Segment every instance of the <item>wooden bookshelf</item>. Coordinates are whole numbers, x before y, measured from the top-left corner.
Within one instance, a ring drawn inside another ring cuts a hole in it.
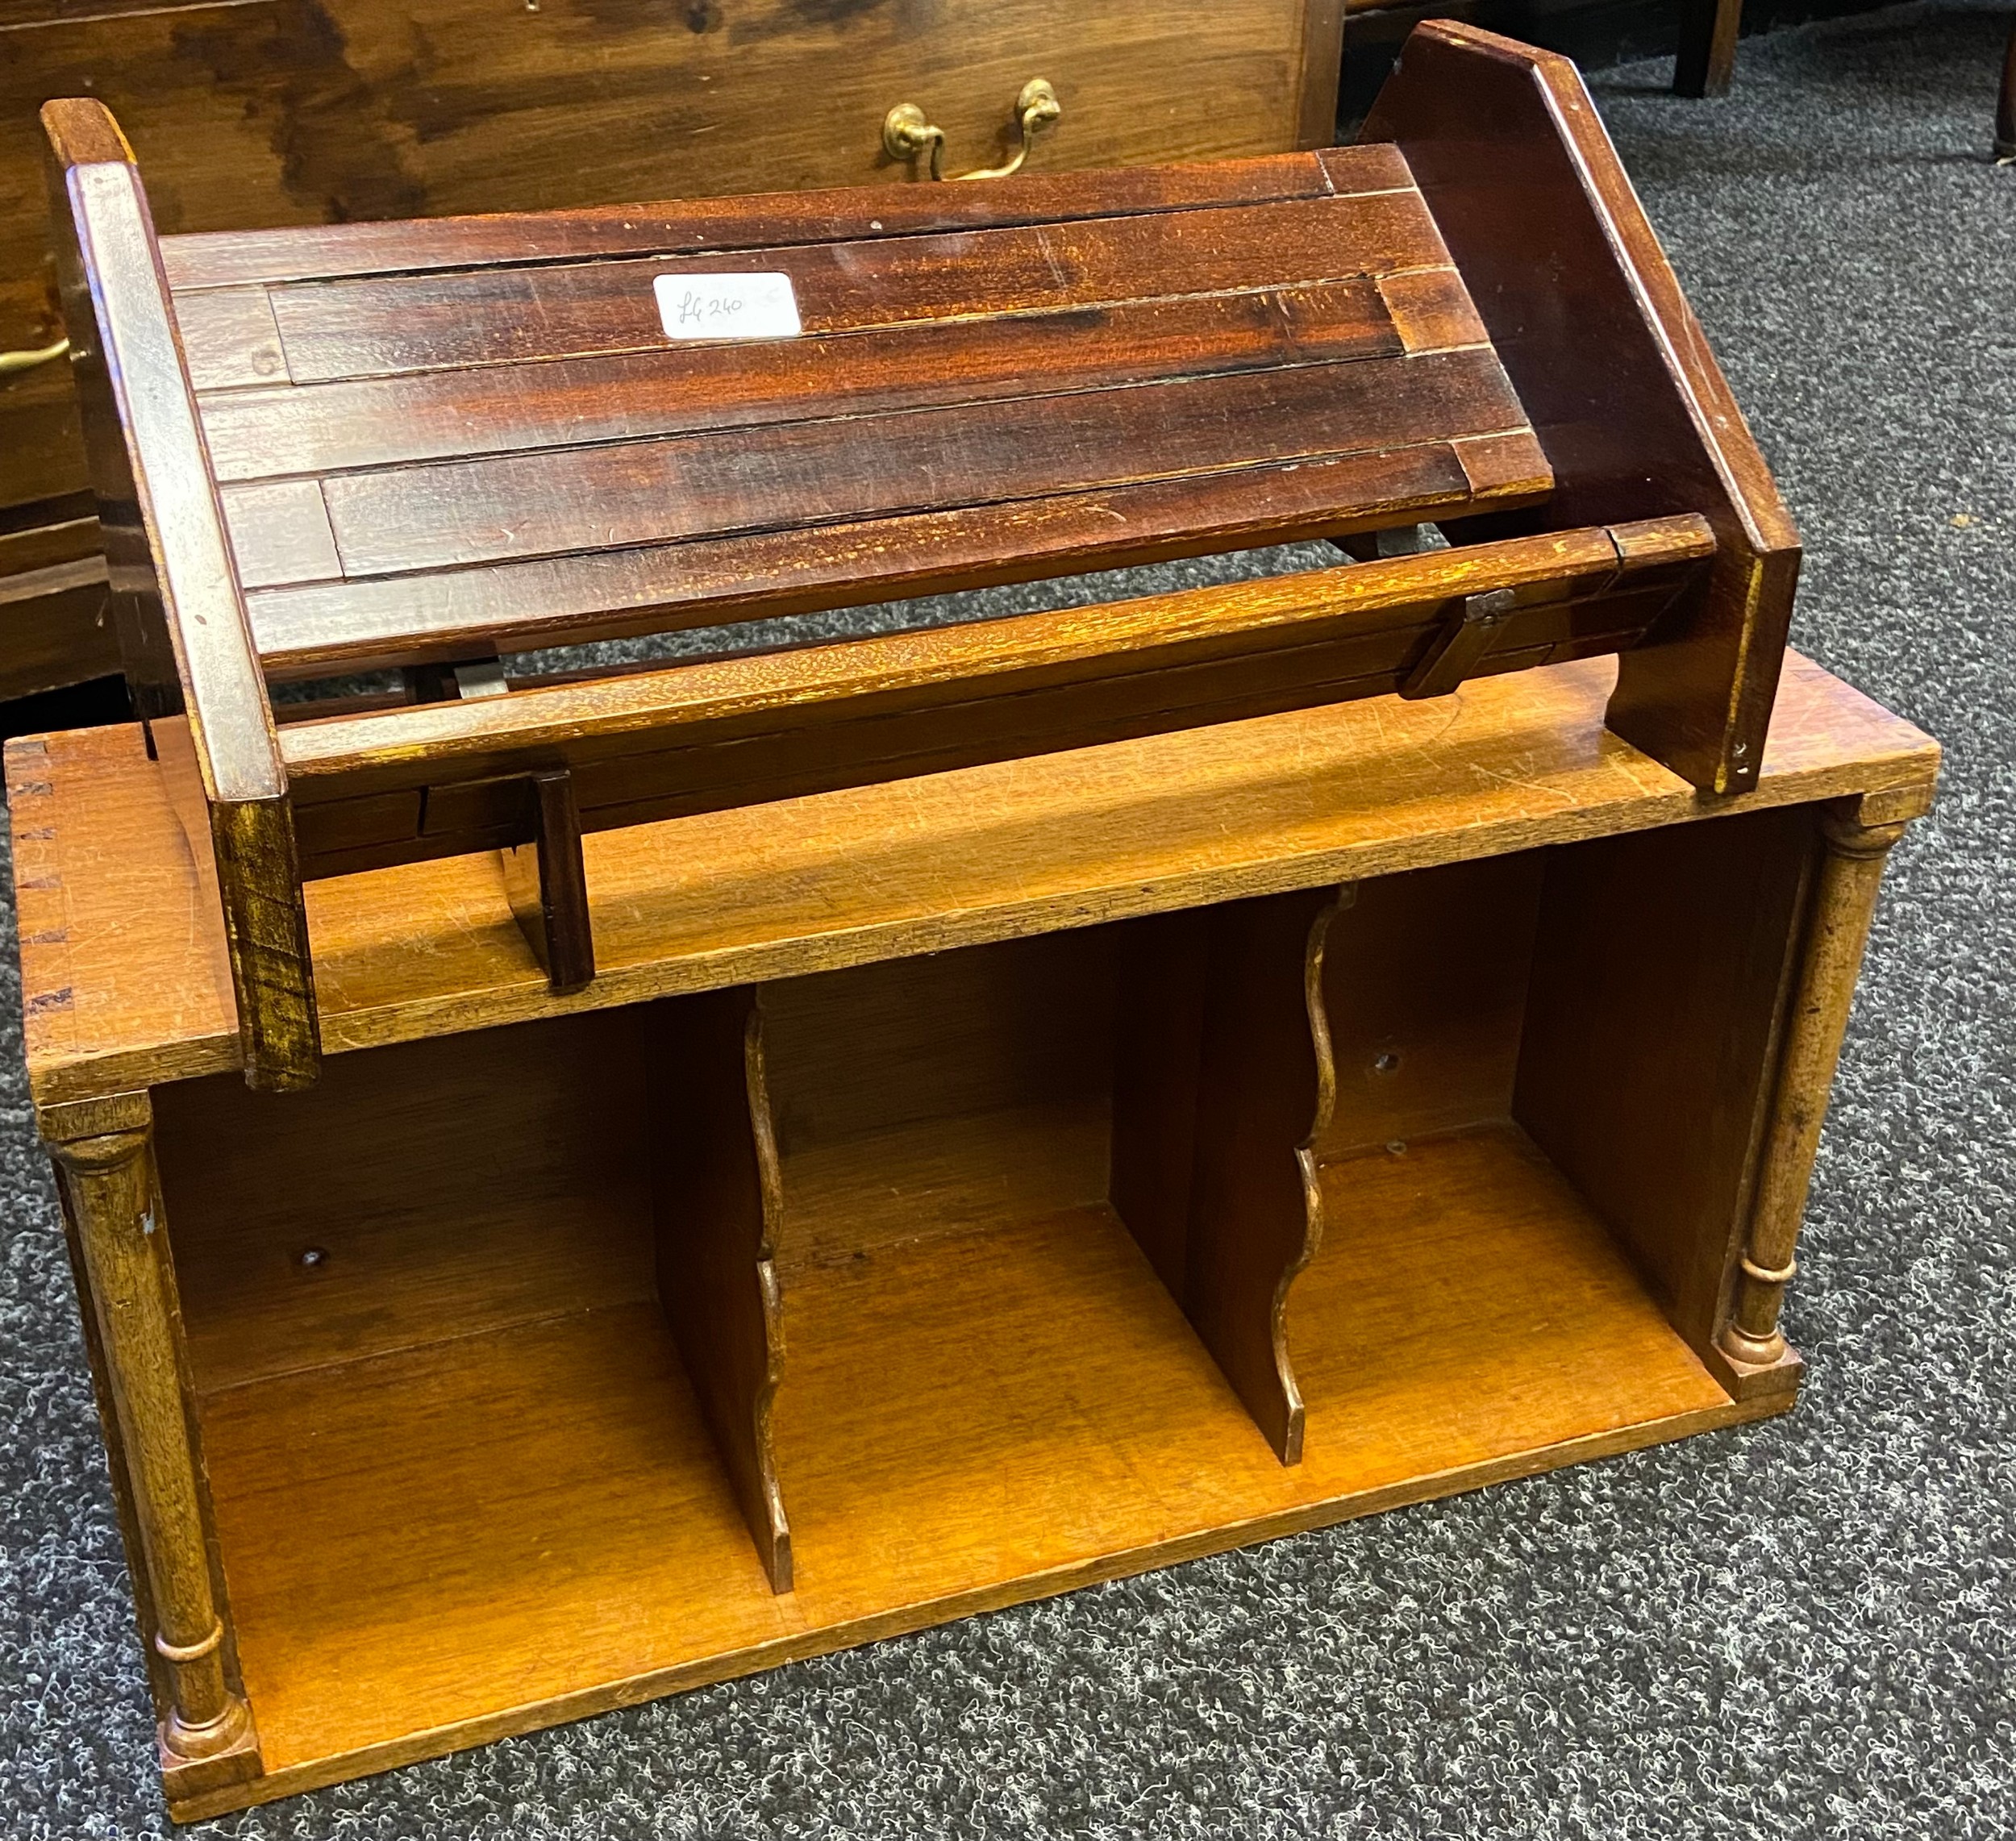
[[[590,840],[590,905],[607,964],[588,991],[556,998],[514,921],[495,857],[434,860],[314,885],[310,913],[331,1059],[308,1093],[255,1093],[239,1079],[229,973],[200,865],[135,731],[80,731],[10,750],[32,1085],[76,1218],[121,1168],[157,1167],[154,1199],[231,1675],[256,1722],[256,1768],[168,1787],[177,1818],[200,1817],[735,1674],[1210,1552],[1785,1410],[1797,1395],[1797,1355],[1740,1360],[1747,1265],[1802,1181],[1832,1057],[1874,883],[1841,880],[1927,801],[1938,753],[1919,732],[1793,656],[1756,793],[1711,802],[1603,729],[1606,660],[1483,680],[1431,708],[1386,698],[610,832]],[[140,1506],[113,1425],[113,1468],[130,1532]]]

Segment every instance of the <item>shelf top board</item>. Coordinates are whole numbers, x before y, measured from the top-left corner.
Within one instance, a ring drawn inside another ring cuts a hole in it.
[[[1473,681],[1446,699],[1379,698],[598,834],[585,844],[599,976],[585,992],[555,998],[512,917],[495,855],[436,860],[310,884],[306,897],[324,1046],[333,1052],[885,960],[1782,805],[1875,793],[1884,820],[1914,817],[1928,803],[1939,756],[1931,738],[1796,654],[1789,655],[1758,789],[1738,798],[1710,800],[1602,727],[1615,661],[1603,658]],[[192,848],[137,724],[15,740],[6,750],[29,1074],[39,1106],[90,1101],[237,1066],[235,1014],[206,834]]]

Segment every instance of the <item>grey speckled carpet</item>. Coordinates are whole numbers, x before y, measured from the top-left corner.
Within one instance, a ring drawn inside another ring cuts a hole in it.
[[[2016,1831],[2016,1314],[2010,1171],[2016,1102],[2016,913],[2010,890],[2016,588],[2016,173],[1985,162],[2006,8],[1919,5],[1745,44],[1737,94],[1719,105],[1673,101],[1652,66],[1600,79],[1604,109],[1805,528],[1810,548],[1797,639],[1810,652],[1943,738],[1951,760],[1941,806],[1897,853],[1818,1174],[1789,1325],[1812,1364],[1808,1396],[1790,1419],[1424,1507],[815,1663],[319,1794],[215,1825],[242,1837],[1043,1835],[1981,1836]],[[141,1674],[48,1183],[32,1138],[10,1032],[1,1071],[0,1833],[23,1840],[167,1833],[152,1773]]]

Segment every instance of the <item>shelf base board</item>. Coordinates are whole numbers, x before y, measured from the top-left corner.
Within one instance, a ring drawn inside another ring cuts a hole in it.
[[[1673,1333],[1601,1225],[1516,1128],[1497,1126],[1352,1158],[1327,1168],[1327,1242],[1294,1294],[1290,1329],[1310,1414],[1306,1461],[1281,1467],[1110,1209],[1093,1206],[985,1234],[920,1240],[805,1275],[786,1297],[788,1364],[777,1437],[799,1567],[796,1591],[777,1597],[761,1571],[655,1303],[616,1304],[225,1390],[206,1403],[206,1438],[242,1659],[268,1768],[260,1778],[173,1806],[191,1820],[860,1643],[1268,1539],[1767,1415],[1791,1404],[1791,1392],[1732,1400]]]

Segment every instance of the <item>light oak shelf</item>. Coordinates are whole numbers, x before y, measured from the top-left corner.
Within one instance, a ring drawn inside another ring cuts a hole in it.
[[[1470,682],[1459,697],[1422,703],[1380,698],[599,834],[585,841],[599,975],[585,991],[556,998],[514,920],[493,856],[452,858],[311,883],[306,898],[325,1039],[339,1052],[977,943],[1778,805],[1881,793],[1906,818],[1928,803],[1939,752],[1931,739],[1796,654],[1789,654],[1757,790],[1714,802],[1602,727],[1617,665],[1606,658]],[[26,1014],[29,1057],[39,1104],[89,1098],[240,1067],[235,1006],[208,864],[184,835],[165,775],[145,771],[143,734],[132,726],[13,743],[7,753],[24,977],[47,1001]]]
[[[1298,1289],[1293,1333],[1311,1415],[1305,1462],[1281,1467],[1112,1210],[1101,1206],[905,1245],[812,1275],[787,1294],[792,1381],[778,1440],[790,1488],[798,1585],[781,1599],[758,1565],[654,1299],[638,1297],[235,1386],[206,1402],[210,1464],[244,1667],[274,1795],[887,1634],[1381,1508],[1730,1423],[1786,1403],[1735,1404],[1668,1327],[1601,1226],[1512,1130],[1454,1136],[1331,1167],[1328,1186],[1380,1217],[1373,1230],[1338,1235]]]

